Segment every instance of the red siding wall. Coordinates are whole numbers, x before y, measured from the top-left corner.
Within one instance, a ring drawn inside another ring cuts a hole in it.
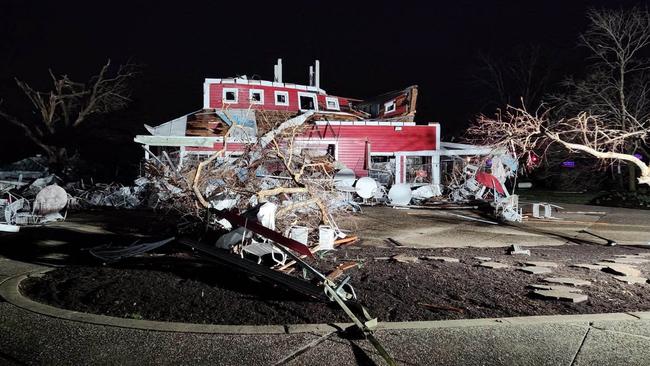
[[[307,141],[317,146],[325,146],[331,143],[335,143],[339,162],[343,163],[360,177],[367,176],[368,172],[364,168],[367,150],[366,145],[370,142],[370,151],[377,153],[387,153],[429,150],[438,150],[437,137],[439,125],[423,126],[398,126],[350,125],[315,125],[296,141]],[[228,143],[228,151],[243,151],[246,145],[241,143]],[[224,148],[222,143],[215,143],[213,150]],[[188,148],[188,150],[212,150],[208,148]]]
[[[402,126],[400,130],[396,130],[396,126],[332,125],[317,125],[305,134],[304,140],[317,141],[321,139],[336,140],[338,152],[338,160],[354,171],[359,176],[366,176],[368,171],[363,168],[366,157],[366,140],[370,143],[370,152],[384,152],[388,153],[427,150],[436,150],[437,134],[438,125],[428,126]]]
[[[213,108],[220,109],[224,107],[224,103],[222,103],[223,91],[224,88],[238,88],[238,103],[226,103],[225,106],[232,109],[246,109],[250,106],[249,99],[249,90],[252,89],[264,90],[264,105],[252,105],[255,108],[270,110],[278,110],[299,111],[298,96],[298,92],[317,94],[317,99],[320,106],[319,109],[324,110],[326,95],[318,94],[314,92],[281,87],[257,85],[237,84],[225,84],[219,83],[209,85],[209,108]],[[288,93],[289,99],[289,106],[275,105],[275,91],[284,91]],[[348,106],[349,101],[344,98],[338,97],[340,107]]]

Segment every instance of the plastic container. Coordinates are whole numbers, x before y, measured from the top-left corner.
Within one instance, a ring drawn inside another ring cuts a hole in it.
[[[319,227],[319,245],[321,250],[329,250],[334,249],[334,245],[335,231],[329,226],[323,225]]]
[[[303,226],[294,226],[292,227],[291,227],[289,236],[290,238],[299,242],[306,245],[308,244],[308,228]]]

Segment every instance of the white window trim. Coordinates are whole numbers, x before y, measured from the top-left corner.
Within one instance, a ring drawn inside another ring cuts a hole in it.
[[[336,97],[326,97],[326,109],[340,111],[340,107],[338,98]],[[335,106],[331,108],[330,109],[329,103],[332,102],[333,102]]]
[[[302,111],[310,111],[310,109],[302,109],[300,103],[300,98],[303,97],[309,97],[313,99],[314,101],[314,111],[318,111],[319,110],[317,94],[313,93],[305,92],[298,92],[298,106],[301,112]]]
[[[227,104],[236,104],[238,103],[239,89],[237,88],[223,88],[222,91],[222,103]],[[229,92],[234,92],[235,96],[235,100],[234,101],[230,101],[226,99],[226,93],[228,93]]]
[[[260,89],[249,89],[249,100],[250,104],[263,105],[264,103],[264,90]],[[258,101],[254,101],[252,97],[253,95],[253,93],[259,93],[260,95],[260,100]]]
[[[289,104],[289,93],[286,91],[275,91],[274,94],[274,99],[275,105],[284,106],[288,106]],[[284,103],[280,102],[278,102],[277,97],[279,95],[284,95],[285,97],[285,101]]]
[[[390,113],[395,111],[396,109],[395,101],[393,100],[385,103],[384,104],[384,113]]]

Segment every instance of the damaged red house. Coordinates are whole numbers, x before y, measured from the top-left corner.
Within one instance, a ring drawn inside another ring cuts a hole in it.
[[[217,79],[205,79],[203,87],[203,105],[201,109],[154,127],[144,125],[151,135],[137,135],[134,140],[144,145],[149,152],[157,149],[174,150],[178,153],[180,164],[189,157],[206,156],[223,148],[226,139],[227,153],[231,155],[241,154],[246,144],[254,142],[271,125],[293,119],[297,123],[310,126],[304,133],[296,138],[294,148],[309,149],[319,153],[332,155],[337,161],[353,171],[357,177],[371,176],[383,184],[408,183],[415,184],[440,184],[440,156],[442,152],[440,138],[440,127],[438,123],[418,124],[414,122],[418,90],[417,85],[364,100],[354,99],[329,94],[320,87],[319,62],[309,68],[309,85],[304,85],[282,82],[282,62],[280,58],[274,67],[274,81],[250,79],[245,76]],[[225,133],[232,124],[237,124],[238,128],[226,137]]]

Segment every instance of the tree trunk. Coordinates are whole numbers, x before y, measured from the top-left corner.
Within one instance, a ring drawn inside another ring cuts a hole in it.
[[[632,192],[635,192],[637,187],[636,183],[637,181],[636,165],[634,163],[628,162],[628,190]]]

